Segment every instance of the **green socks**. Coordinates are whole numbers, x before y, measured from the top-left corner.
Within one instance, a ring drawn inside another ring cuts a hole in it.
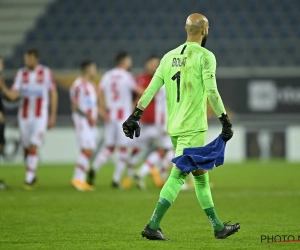
[[[209,176],[207,171],[205,174],[198,176],[194,176],[194,182],[196,194],[198,200],[202,208],[208,217],[214,229],[214,230],[219,231],[223,229],[224,227],[223,223],[221,221],[218,217],[215,211],[210,188],[209,183]]]
[[[165,199],[169,201],[172,204],[174,202],[178,195],[182,186],[184,183],[188,175],[187,173],[183,173],[178,169],[174,168],[173,167],[169,177],[167,181],[161,190],[160,195],[160,197]]]
[[[161,221],[163,217],[171,205],[171,203],[165,199],[163,198],[159,198],[159,200],[154,211],[150,220],[148,224],[151,229],[155,230],[159,228],[160,224]]]
[[[214,230],[219,231],[220,231],[224,228],[224,224],[220,220],[217,215],[215,211],[214,207],[209,208],[205,209],[204,210],[204,211],[208,217],[208,218],[210,221],[214,229]]]
[[[171,173],[167,181],[162,189],[160,193],[160,197],[152,216],[148,224],[151,229],[156,230],[160,227],[161,221],[167,211],[178,195],[182,186],[184,183],[188,175],[175,168],[173,168]],[[203,175],[198,176],[194,176],[194,180],[196,195],[199,202],[202,208],[208,217],[215,231],[220,231],[225,227],[218,217],[215,211],[210,188],[209,183],[209,177],[208,172]]]
[[[173,168],[169,177],[167,181],[163,187],[160,193],[160,197],[152,216],[148,224],[151,229],[155,230],[159,228],[161,220],[173,202],[174,202],[178,195],[182,186],[183,185],[188,174],[182,173],[180,170]]]

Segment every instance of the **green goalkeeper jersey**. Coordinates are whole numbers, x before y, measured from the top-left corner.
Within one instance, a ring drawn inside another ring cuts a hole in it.
[[[186,42],[175,49],[170,51],[163,57],[157,70],[151,82],[139,101],[139,104],[146,108],[149,103],[160,88],[164,84],[166,89],[167,109],[168,118],[167,123],[168,133],[172,136],[180,135],[191,132],[204,131],[208,129],[207,120],[207,97],[213,109],[217,116],[220,116],[225,110],[220,96],[218,92],[215,78],[216,68],[216,60],[214,54],[208,50],[202,47],[197,42]]]

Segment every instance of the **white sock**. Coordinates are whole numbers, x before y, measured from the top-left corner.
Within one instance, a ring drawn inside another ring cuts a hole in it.
[[[77,161],[77,166],[76,166],[74,174],[73,179],[77,179],[83,182],[87,181],[86,180],[86,174],[89,168],[89,159],[85,154],[81,153],[80,154]]]
[[[129,160],[129,166],[133,166],[132,167],[133,170],[134,168],[137,164],[140,158],[142,151],[142,150],[135,148],[132,153]]]
[[[151,168],[159,163],[161,159],[161,155],[157,152],[159,151],[152,151],[154,152],[150,153],[145,162],[140,168],[138,172],[138,176],[143,178],[144,177],[150,172]]]
[[[137,148],[134,148],[129,159],[129,162],[127,168],[127,177],[132,178],[134,174],[134,170],[136,165],[137,165],[139,158],[140,160],[141,150]]]
[[[29,153],[26,158],[25,163],[26,161],[26,183],[31,183],[36,175],[36,171],[38,164],[38,157],[37,153]]]
[[[128,158],[128,151],[124,149],[120,149],[118,153],[118,155],[116,159],[116,163],[114,172],[113,176],[113,180],[115,183],[119,183],[120,181],[127,164]]]
[[[127,177],[132,178],[134,174],[134,166],[129,164],[128,166],[127,173]]]
[[[140,178],[144,178],[150,171],[153,166],[152,164],[146,161],[146,162],[142,164],[142,165],[138,171],[137,174]]]
[[[94,160],[93,165],[93,170],[97,172],[109,159],[112,153],[112,149],[111,151],[109,148],[103,148],[97,155]]]

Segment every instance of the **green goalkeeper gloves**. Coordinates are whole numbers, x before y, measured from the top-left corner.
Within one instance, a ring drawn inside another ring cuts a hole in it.
[[[226,142],[232,138],[233,136],[233,132],[234,134],[232,127],[232,125],[229,119],[227,114],[222,113],[221,117],[219,117],[219,119],[222,125],[222,132],[221,134],[224,141]]]
[[[139,121],[143,113],[144,112],[136,107],[133,112],[126,121],[122,124],[124,134],[128,137],[132,139],[133,139],[133,136],[138,137],[140,136],[140,123]]]

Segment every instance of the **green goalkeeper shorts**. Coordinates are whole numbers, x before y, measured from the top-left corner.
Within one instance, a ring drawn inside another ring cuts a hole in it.
[[[200,132],[195,132],[177,136],[171,136],[171,140],[174,148],[175,150],[175,157],[179,156],[183,154],[183,149],[186,148],[196,147],[200,147],[205,145],[206,133],[206,131],[202,131]]]

